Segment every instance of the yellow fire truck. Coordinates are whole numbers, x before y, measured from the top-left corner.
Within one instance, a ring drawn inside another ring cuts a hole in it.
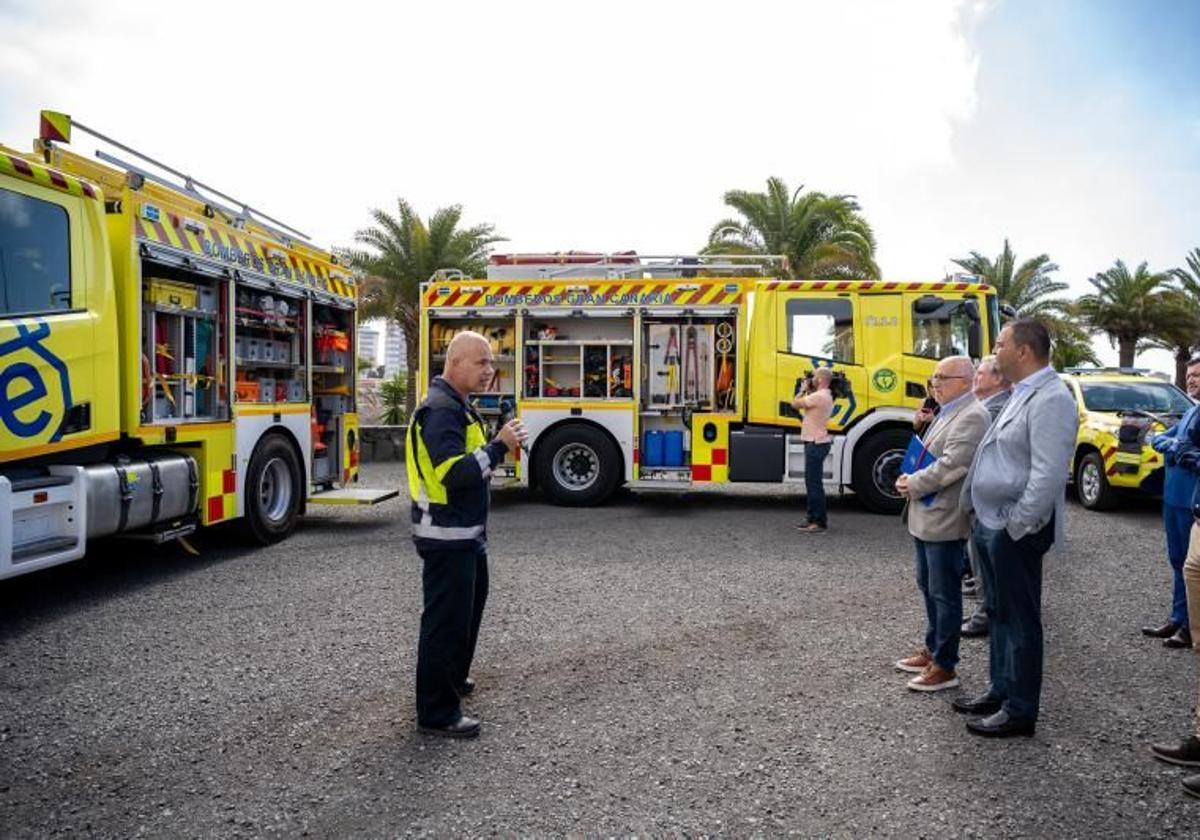
[[[200,526],[240,519],[253,539],[267,544],[289,535],[307,503],[374,503],[398,492],[358,490],[358,421],[355,412],[356,281],[335,256],[306,244],[304,235],[59,113],[42,112],[40,137],[29,155],[0,146],[0,579],[80,558],[89,538],[123,533],[162,542],[187,535]],[[75,128],[137,160],[135,165],[102,150],[97,162],[63,150]]]
[[[998,333],[1000,315],[994,290],[972,278],[942,282],[796,281],[770,278],[752,259],[733,257],[648,257],[571,253],[493,256],[486,281],[441,272],[421,289],[421,384],[441,370],[447,344],[460,330],[478,330],[490,340],[498,369],[489,390],[471,396],[480,411],[498,421],[517,413],[530,431],[528,453],[516,452],[496,475],[503,482],[540,487],[553,502],[570,505],[598,505],[620,485],[680,489],[733,482],[804,482],[800,418],[790,404],[801,383],[817,366],[834,369],[834,442],[824,467],[823,482],[831,494],[856,493],[871,510],[896,511],[902,502],[893,489],[912,431],[912,415],[926,397],[926,384],[938,359],[957,353],[980,358]]]

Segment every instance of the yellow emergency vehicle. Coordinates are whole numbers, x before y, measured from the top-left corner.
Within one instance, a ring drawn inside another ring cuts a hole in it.
[[[1138,491],[1154,495],[1162,494],[1165,465],[1160,454],[1154,451],[1147,441],[1149,435],[1163,431],[1176,422],[1193,404],[1189,396],[1173,384],[1150,376],[1148,371],[1128,368],[1072,368],[1062,374],[1077,401],[1080,417],[1077,446],[1072,466],[1072,474],[1080,503],[1090,509],[1104,510],[1116,507],[1123,491]]]
[[[351,272],[332,254],[310,246],[302,234],[61,114],[43,111],[39,138],[31,154],[0,147],[0,579],[82,557],[89,538],[122,533],[162,542],[184,536],[201,526],[241,519],[250,535],[264,544],[289,535],[307,502],[372,503],[397,492],[358,490],[358,420],[355,411],[356,284]],[[98,152],[99,162],[66,151],[73,128],[122,153]]]
[[[518,413],[531,433],[528,453],[516,452],[497,474],[505,481],[541,488],[555,503],[598,505],[620,485],[680,489],[737,482],[804,482],[800,418],[790,404],[806,375],[818,367],[832,367],[835,377],[834,442],[824,468],[823,481],[831,494],[856,493],[871,510],[896,511],[902,504],[893,487],[912,434],[912,415],[927,396],[926,387],[938,359],[955,354],[983,356],[997,335],[1000,315],[994,290],[972,278],[932,282],[781,280],[755,267],[762,258],[718,257],[640,257],[634,254],[494,255],[485,281],[441,273],[421,288],[421,389],[441,369],[447,344],[457,332],[471,328],[489,337],[498,368],[489,390],[471,396],[480,411],[498,421]]]

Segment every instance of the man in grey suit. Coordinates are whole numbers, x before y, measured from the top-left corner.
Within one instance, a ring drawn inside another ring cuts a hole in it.
[[[1002,373],[1015,385],[1013,395],[979,446],[963,488],[961,502],[964,512],[974,512],[978,520],[973,534],[985,588],[985,602],[990,622],[990,686],[985,693],[973,699],[957,698],[952,705],[957,711],[980,716],[967,720],[968,731],[985,737],[1033,735],[1039,710],[1043,660],[1041,613],[1042,560],[1054,541],[1056,524],[1063,525],[1065,489],[1078,426],[1078,409],[1067,387],[1049,365],[1050,339],[1045,327],[1032,319],[1020,319],[1003,327],[994,350]]]
[[[921,442],[931,461],[928,465],[898,478],[895,489],[907,498],[906,518],[910,534],[915,538],[916,582],[925,602],[926,616],[925,649],[896,663],[898,669],[918,674],[906,684],[913,691],[935,692],[955,687],[960,683],[956,673],[962,616],[961,570],[965,539],[970,533],[969,519],[959,506],[962,485],[975,452],[990,423],[990,415],[971,392],[974,369],[968,356],[953,356],[939,362],[932,378],[932,391],[941,409]]]
[[[993,423],[1011,396],[1011,385],[1000,371],[994,354],[981,358],[975,373],[974,392],[976,397],[988,411]],[[984,586],[973,541],[968,541],[968,553],[972,574],[969,587],[964,586],[964,594],[976,596],[975,608],[970,618],[962,624],[961,635],[969,638],[986,636],[988,632],[988,622],[985,605]]]

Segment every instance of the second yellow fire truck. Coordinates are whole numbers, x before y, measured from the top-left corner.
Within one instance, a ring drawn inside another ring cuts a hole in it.
[[[620,485],[679,489],[739,482],[804,482],[800,418],[790,404],[805,377],[819,366],[834,369],[834,442],[822,476],[830,493],[855,493],[871,510],[896,511],[902,504],[893,487],[912,433],[911,418],[926,396],[927,381],[938,359],[960,353],[977,359],[988,351],[999,329],[1000,314],[994,289],[971,278],[934,282],[784,280],[767,276],[756,268],[757,261],[730,257],[639,257],[634,254],[559,254],[493,256],[486,281],[450,275],[435,277],[421,289],[421,383],[441,370],[446,346],[457,332],[469,329],[483,333],[491,342],[498,369],[488,390],[471,396],[479,411],[497,420],[518,414],[531,432],[529,453],[515,453],[500,474],[508,481],[541,488],[554,502],[571,505],[598,505]]]

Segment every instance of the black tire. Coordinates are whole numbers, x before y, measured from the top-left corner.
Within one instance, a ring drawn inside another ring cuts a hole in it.
[[[293,447],[285,438],[276,433],[265,437],[254,450],[247,472],[245,490],[245,512],[243,530],[247,538],[263,546],[285,539],[294,529],[301,509],[303,486],[302,472]]]
[[[894,489],[895,480],[900,474],[900,467],[913,432],[901,429],[889,428],[871,434],[856,446],[852,470],[852,488],[867,509],[877,513],[894,514],[902,510],[905,501]]]
[[[1119,491],[1109,483],[1102,457],[1098,452],[1090,451],[1077,461],[1075,475],[1076,492],[1080,502],[1086,509],[1102,511],[1114,509],[1119,504]]]
[[[554,429],[536,444],[535,475],[539,486],[554,504],[566,506],[590,506],[602,504],[615,490],[621,479],[621,459],[619,451],[607,434],[592,426],[581,424],[571,424]]]

